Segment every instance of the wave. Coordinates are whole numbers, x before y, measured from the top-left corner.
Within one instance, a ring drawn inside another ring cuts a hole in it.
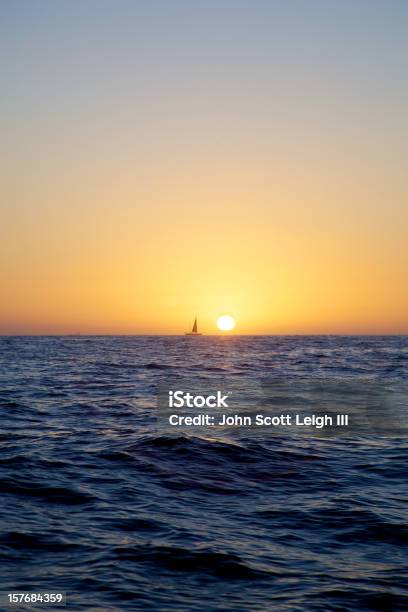
[[[77,543],[69,542],[43,534],[37,534],[17,531],[13,531],[2,535],[0,544],[3,549],[5,548],[19,551],[42,550],[53,552],[64,552],[83,547]]]
[[[180,547],[168,546],[142,546],[140,547],[117,547],[114,551],[115,556],[120,560],[133,561],[139,563],[148,563],[160,566],[170,570],[191,573],[199,572],[219,577],[238,580],[263,579],[272,576],[273,572],[268,572],[253,568],[236,555],[208,550],[202,550],[196,551]]]
[[[94,495],[72,488],[67,487],[49,486],[31,481],[30,484],[26,483],[19,483],[13,479],[4,478],[0,480],[0,489],[3,494],[11,494],[24,497],[33,497],[41,499],[49,503],[68,505],[78,505],[92,503],[95,499]]]

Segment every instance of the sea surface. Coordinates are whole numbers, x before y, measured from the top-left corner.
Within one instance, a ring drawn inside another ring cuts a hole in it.
[[[396,426],[391,434],[368,428],[363,434],[321,436],[270,435],[265,432],[221,430],[211,434],[166,433],[157,424],[157,389],[171,375],[208,380],[265,382],[276,376],[295,382],[298,378],[379,381],[391,392],[399,392],[408,379],[408,337],[186,337],[88,336],[54,337],[0,337],[0,591],[66,591],[68,610],[228,611],[313,610],[408,610],[407,555],[407,439]]]

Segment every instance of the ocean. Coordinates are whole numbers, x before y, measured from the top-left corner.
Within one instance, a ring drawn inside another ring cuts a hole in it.
[[[172,336],[46,336],[0,338],[0,531],[0,591],[65,591],[69,610],[229,611],[314,610],[407,610],[407,436],[398,425],[407,414],[408,338],[363,336],[214,336],[195,338]],[[213,381],[252,381],[263,389],[260,401],[267,403],[271,380],[286,380],[290,388],[302,380],[371,383],[382,384],[388,403],[381,418],[394,420],[389,431],[370,425],[369,406],[366,430],[340,435],[304,435],[230,428],[188,433],[167,431],[158,424],[157,389],[171,377],[201,381],[210,387]],[[398,398],[398,421],[392,402]]]

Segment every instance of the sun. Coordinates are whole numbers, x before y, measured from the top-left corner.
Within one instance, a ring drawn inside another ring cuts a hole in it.
[[[235,321],[233,317],[225,314],[220,316],[217,320],[217,327],[222,331],[231,331],[235,326]]]

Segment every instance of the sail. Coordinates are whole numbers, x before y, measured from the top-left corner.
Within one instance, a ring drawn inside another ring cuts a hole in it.
[[[197,317],[195,317],[195,319],[194,324],[192,329],[192,333],[197,333]]]

